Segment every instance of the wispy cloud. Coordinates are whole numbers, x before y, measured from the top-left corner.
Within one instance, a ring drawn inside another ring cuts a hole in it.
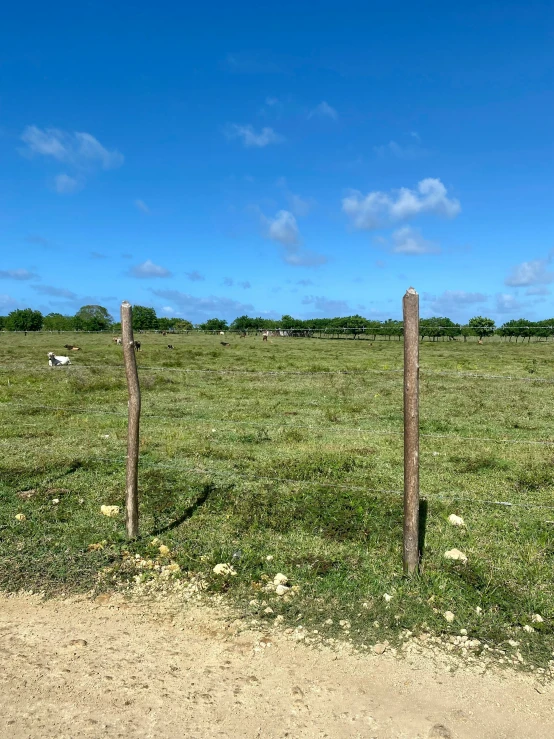
[[[157,265],[150,260],[146,260],[146,261],[138,265],[132,267],[129,271],[130,276],[142,279],[151,278],[164,278],[171,277],[172,273],[167,269],[159,265]]]
[[[529,287],[525,292],[525,296],[547,296],[552,294],[552,291],[548,287],[544,286],[536,286],[534,287]]]
[[[325,296],[315,296],[311,295],[303,297],[302,304],[307,305],[313,305],[315,310],[319,313],[324,314],[328,317],[333,317],[347,314],[349,311],[348,303],[343,300],[338,300],[330,299]]]
[[[379,191],[373,191],[364,196],[360,191],[354,191],[342,200],[342,210],[350,217],[355,228],[362,230],[368,230],[375,229],[392,222],[405,220],[423,213],[429,213],[453,218],[462,210],[458,200],[447,196],[447,189],[439,179],[427,178],[419,182],[416,189],[401,188],[390,193]]]
[[[212,295],[204,297],[198,297],[175,290],[152,290],[153,294],[166,300],[171,301],[178,306],[179,310],[185,317],[194,322],[201,322],[208,318],[216,317],[223,318],[227,320],[233,319],[238,315],[249,313],[255,310],[253,304],[244,304],[238,301],[225,297],[216,296]]]
[[[415,255],[439,253],[440,249],[437,245],[423,238],[419,231],[409,226],[403,226],[393,232],[392,237],[393,243],[392,252],[397,253]]]
[[[250,289],[251,287],[251,283],[248,281],[243,281],[236,283],[243,289]]]
[[[54,189],[61,194],[72,194],[81,190],[84,186],[84,181],[78,178],[72,177],[64,173],[57,175],[54,179]]]
[[[54,184],[56,191],[62,194],[71,194],[83,188],[85,183],[85,176],[98,169],[108,170],[120,167],[124,161],[123,155],[117,150],[108,150],[91,134],[84,132],[68,132],[53,128],[42,129],[33,125],[25,128],[21,136],[25,147],[20,150],[23,155],[31,158],[37,156],[49,158],[68,166],[77,172],[77,176],[73,176],[63,173],[55,177]]]
[[[234,285],[234,281],[233,278],[227,277],[225,277],[223,281],[223,285],[227,287],[231,287]]]
[[[48,239],[40,235],[36,234],[30,234],[25,237],[25,240],[27,243],[36,244],[49,249],[54,248],[54,244]]]
[[[554,273],[548,270],[549,259],[538,259],[525,262],[515,266],[505,280],[505,285],[516,287],[550,284],[554,281]]]
[[[325,101],[323,101],[314,108],[308,113],[308,118],[317,117],[329,118],[335,121],[338,117],[338,111],[330,105]]]
[[[288,264],[292,266],[307,267],[312,267],[322,265],[328,261],[326,256],[310,250],[304,249],[301,245],[300,235],[295,216],[290,211],[280,210],[274,218],[268,218],[262,215],[262,225],[264,225],[266,232],[266,237],[281,244],[284,248],[283,260]]]
[[[501,314],[509,314],[524,307],[524,303],[518,301],[516,297],[510,294],[502,294],[500,293],[495,296],[496,311]]]
[[[98,260],[102,260],[107,258],[108,257],[104,254],[99,252],[93,251],[92,251],[90,255],[92,259]]]
[[[68,289],[47,285],[31,285],[31,289],[42,295],[45,295],[53,297],[59,297],[64,298],[68,300],[73,300],[77,299],[77,294]]]
[[[137,199],[136,201],[135,199],[135,205],[137,209],[138,209],[145,214],[150,214],[150,210],[146,203],[142,200],[141,199]]]
[[[422,301],[429,304],[431,312],[435,314],[445,315],[452,314],[457,315],[459,311],[465,308],[488,301],[488,296],[478,292],[468,292],[460,290],[446,290],[438,296],[425,293],[422,296]]]
[[[392,156],[398,159],[405,160],[412,160],[421,158],[427,155],[428,152],[418,144],[408,143],[410,144],[401,144],[391,139],[388,144],[374,147],[374,150],[378,157],[384,158],[388,156]]]
[[[205,276],[195,270],[194,270],[190,272],[186,272],[185,274],[190,281],[195,282],[199,281],[203,281],[205,280]]]
[[[10,279],[20,281],[24,281],[34,279],[38,279],[38,275],[25,269],[16,269],[12,270],[0,270],[0,279]]]
[[[226,128],[226,134],[229,139],[234,139],[238,138],[242,140],[243,145],[247,148],[262,148],[272,144],[282,143],[285,140],[283,136],[275,132],[273,128],[269,127],[263,127],[260,132],[256,132],[252,125],[229,124]]]

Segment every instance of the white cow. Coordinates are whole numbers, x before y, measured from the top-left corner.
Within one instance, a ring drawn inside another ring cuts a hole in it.
[[[49,366],[56,366],[67,365],[71,364],[70,358],[66,356],[57,356],[52,352],[48,353]]]

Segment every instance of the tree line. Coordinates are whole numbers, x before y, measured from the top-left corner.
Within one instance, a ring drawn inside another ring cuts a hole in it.
[[[182,318],[158,317],[153,307],[134,305],[133,310],[133,326],[134,330],[183,331],[188,330],[252,332],[258,330],[276,330],[335,333],[345,335],[355,335],[364,334],[374,338],[381,336],[400,339],[403,333],[402,321],[390,319],[383,321],[368,319],[358,315],[329,318],[297,319],[287,314],[277,320],[260,317],[240,316],[230,323],[223,319],[215,318],[196,324]],[[523,318],[508,321],[499,326],[490,318],[476,315],[465,324],[456,323],[447,317],[420,318],[420,337],[431,341],[466,339],[470,336],[476,336],[482,339],[495,335],[516,340],[546,339],[554,335],[554,318],[533,322]],[[97,305],[87,305],[80,308],[73,316],[51,313],[44,315],[39,311],[30,308],[14,310],[4,317],[0,317],[0,330],[13,331],[120,331],[120,324],[116,323],[105,307]]]

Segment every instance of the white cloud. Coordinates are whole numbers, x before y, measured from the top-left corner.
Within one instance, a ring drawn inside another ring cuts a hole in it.
[[[174,308],[173,308],[170,306],[163,306],[162,309],[164,312],[169,313],[171,314],[175,312]]]
[[[496,295],[496,309],[498,313],[510,313],[520,309],[520,308],[524,307],[524,304],[518,301],[513,295],[507,294],[500,294],[500,293]]]
[[[130,275],[137,278],[166,278],[171,276],[171,272],[163,267],[155,264],[150,260],[146,260],[146,261],[133,267],[129,271]]]
[[[32,155],[36,154],[51,157],[61,162],[73,165],[78,168],[86,168],[92,165],[97,165],[106,170],[116,168],[123,164],[124,158],[122,154],[116,150],[109,151],[91,134],[84,132],[77,132],[71,133],[52,128],[42,129],[36,126],[27,126],[22,133],[21,139],[27,146],[25,153]]]
[[[150,214],[150,210],[146,203],[142,200],[141,199],[137,199],[136,201],[135,199],[135,206],[141,211],[146,214]]]
[[[354,191],[342,200],[342,209],[352,220],[355,227],[362,230],[374,229],[391,222],[406,220],[422,213],[430,213],[454,218],[461,210],[459,200],[447,198],[447,189],[439,179],[427,178],[419,182],[416,190],[401,188],[390,194],[380,191],[373,191],[364,196],[360,191]]]
[[[311,110],[308,116],[310,118],[315,117],[313,116],[332,118],[330,119],[336,120],[338,117],[338,112],[330,105],[325,101],[321,101],[315,108]]]
[[[186,272],[185,274],[189,280],[194,282],[199,281],[203,281],[205,280],[205,276],[195,270],[194,270],[190,272]]]
[[[262,148],[270,144],[284,142],[284,137],[276,132],[270,127],[263,127],[258,134],[251,124],[246,125],[230,124],[226,130],[227,137],[231,139],[236,138],[242,139],[243,145],[247,148],[253,147]]]
[[[13,270],[0,270],[0,279],[11,279],[19,281],[23,281],[33,279],[37,279],[37,275],[25,269],[17,269]]]
[[[251,287],[251,283],[248,281],[240,281],[242,282],[238,282],[237,284],[244,289],[250,289]]]
[[[395,253],[399,253],[415,255],[434,253],[439,253],[440,249],[437,245],[423,238],[419,231],[409,226],[403,226],[392,233],[393,244],[392,251]]]
[[[301,248],[301,240],[299,231],[295,216],[290,211],[282,210],[276,214],[275,218],[268,218],[262,215],[261,219],[266,232],[266,237],[283,245],[284,249],[283,260],[288,264],[292,266],[300,266],[309,267],[322,265],[328,261],[326,256],[313,251]]]
[[[295,245],[299,244],[300,236],[298,227],[295,216],[289,211],[282,210],[277,213],[276,218],[268,218],[262,217],[267,226],[267,237],[286,246]]]
[[[514,287],[548,284],[554,280],[554,273],[547,270],[549,261],[546,259],[538,259],[519,264],[515,266],[505,280],[505,284]]]
[[[288,193],[287,196],[291,210],[295,216],[302,217],[307,216],[317,203],[315,199],[310,197],[306,198],[302,198],[302,197],[293,193]]]
[[[83,188],[83,183],[78,179],[65,174],[59,174],[54,179],[54,186],[57,193],[64,194],[71,194],[78,191]]]
[[[319,313],[326,314],[327,317],[334,317],[341,314],[347,314],[350,310],[346,301],[330,299],[324,296],[312,296],[305,296],[301,303],[305,305],[313,305],[315,310]]]

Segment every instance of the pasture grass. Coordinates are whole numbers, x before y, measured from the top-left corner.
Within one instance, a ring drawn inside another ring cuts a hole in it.
[[[296,339],[229,339],[231,347],[222,347],[217,336],[171,336],[175,351],[166,350],[163,336],[143,335],[139,359],[142,396],[140,483],[140,540],[126,543],[123,515],[110,519],[99,514],[101,504],[124,506],[126,437],[126,389],[121,352],[105,335],[1,334],[0,401],[0,587],[7,590],[31,589],[50,593],[88,591],[98,586],[98,573],[109,566],[114,578],[128,577],[126,552],[151,557],[153,536],[167,545],[183,571],[205,574],[212,590],[225,590],[246,616],[272,620],[280,613],[291,626],[300,623],[332,637],[342,632],[338,620],[350,621],[349,637],[359,644],[396,638],[403,629],[456,635],[461,628],[490,646],[504,648],[511,638],[517,640],[526,664],[546,667],[554,649],[552,574],[554,555],[554,445],[504,442],[554,442],[554,384],[537,380],[554,380],[551,344],[428,342],[421,344],[421,470],[423,551],[420,577],[405,580],[402,573],[402,342]],[[293,598],[271,597],[260,588],[279,571],[300,588]],[[48,369],[46,353],[73,342],[82,347],[68,367]],[[218,562],[231,562],[238,575],[219,579],[211,571]],[[445,550],[459,548],[469,557],[466,565],[444,559]],[[464,372],[514,376],[522,380],[488,379],[440,372]],[[462,515],[468,528],[453,528],[446,520],[450,513]],[[538,612],[545,619],[530,634],[522,629]],[[248,604],[253,599],[270,602],[273,615]],[[448,609],[456,615],[451,625],[442,616]],[[90,552],[89,545],[105,541],[103,548]],[[35,490],[24,500],[17,493]]]

